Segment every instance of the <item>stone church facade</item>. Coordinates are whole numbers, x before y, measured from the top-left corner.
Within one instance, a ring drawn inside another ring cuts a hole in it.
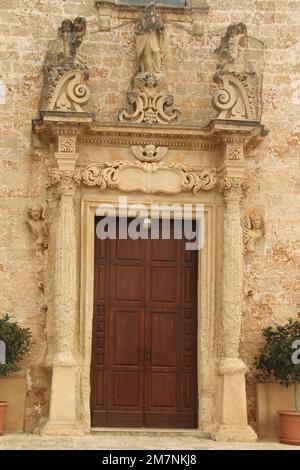
[[[253,360],[261,342],[261,327],[297,316],[297,229],[299,222],[297,186],[300,90],[299,67],[299,5],[297,1],[215,0],[187,0],[186,6],[170,2],[154,6],[99,0],[2,0],[0,7],[0,105],[3,117],[1,121],[0,241],[1,314],[8,313],[22,325],[30,327],[33,333],[33,344],[19,375],[26,378],[25,431],[56,435],[83,434],[91,431],[93,410],[99,415],[99,427],[122,425],[123,414],[116,422],[100,417],[108,412],[105,396],[117,393],[105,375],[107,350],[113,345],[107,310],[96,309],[95,218],[100,203],[114,208],[118,217],[123,216],[118,197],[126,195],[129,204],[203,204],[205,244],[197,255],[195,321],[192,326],[183,316],[184,339],[181,388],[185,392],[190,386],[191,367],[196,378],[194,400],[186,399],[181,417],[173,427],[192,427],[217,440],[255,440],[255,386]],[[137,369],[130,368],[117,378],[120,387],[130,388],[130,379]],[[139,404],[120,404],[122,413],[138,408]],[[194,413],[195,426],[185,425],[189,409]],[[124,279],[116,277],[115,291],[123,285]],[[163,413],[163,406],[157,406],[157,414]]]

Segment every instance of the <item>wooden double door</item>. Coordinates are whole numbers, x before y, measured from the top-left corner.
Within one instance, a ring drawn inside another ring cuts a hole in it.
[[[185,240],[174,240],[172,226],[170,239],[143,239],[133,240],[129,239],[101,240],[95,239],[95,266],[94,307],[91,372],[91,427],[145,427],[192,428],[197,427],[197,323],[196,319],[197,285],[197,251],[185,251]]]

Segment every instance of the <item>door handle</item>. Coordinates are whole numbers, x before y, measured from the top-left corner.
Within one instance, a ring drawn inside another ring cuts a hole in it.
[[[145,350],[144,355],[145,359],[150,359],[151,355],[151,351],[149,347],[147,348],[145,348]]]

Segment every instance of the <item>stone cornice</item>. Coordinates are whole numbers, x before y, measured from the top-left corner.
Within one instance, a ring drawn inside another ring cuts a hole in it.
[[[202,127],[174,124],[157,125],[124,123],[117,122],[111,123],[106,123],[95,121],[95,116],[90,113],[75,112],[41,111],[40,117],[32,121],[34,133],[44,142],[48,144],[57,142],[57,135],[76,135],[79,144],[89,145],[122,146],[157,144],[173,149],[200,149],[211,151],[217,150],[227,141],[233,139],[246,145],[257,146],[268,131],[258,121],[246,121],[214,119],[206,126]]]

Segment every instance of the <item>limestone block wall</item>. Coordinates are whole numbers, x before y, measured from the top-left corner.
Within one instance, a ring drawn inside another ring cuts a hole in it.
[[[251,187],[245,206],[258,208],[264,216],[266,235],[255,253],[245,255],[245,279],[246,283],[241,348],[242,359],[250,366],[261,339],[261,328],[273,321],[282,322],[291,316],[295,317],[300,309],[297,288],[297,232],[300,220],[296,180],[299,167],[300,139],[299,109],[300,105],[300,5],[298,1],[220,0],[206,0],[210,8],[204,19],[204,35],[191,35],[191,15],[162,11],[161,16],[166,20],[166,49],[164,67],[169,90],[175,97],[175,104],[181,109],[184,124],[204,125],[216,114],[210,104],[214,86],[212,80],[217,61],[214,51],[229,23],[241,21],[247,25],[249,35],[263,41],[264,47],[256,58],[259,64],[264,66],[264,79],[262,89],[262,122],[271,130],[262,145],[251,153],[249,168]],[[55,38],[57,29],[63,18],[73,18],[78,15],[86,17],[88,30],[82,50],[87,56],[90,72],[91,101],[88,108],[101,121],[116,121],[119,109],[126,104],[126,96],[132,75],[136,67],[134,40],[131,24],[109,31],[98,32],[98,19],[94,0],[0,0],[0,271],[1,314],[8,313],[23,325],[32,327],[35,342],[23,365],[22,374],[27,374],[26,427],[30,432],[47,413],[49,378],[43,363],[46,347],[46,311],[43,307],[43,292],[38,286],[38,273],[45,261],[45,255],[38,252],[26,226],[26,211],[31,202],[45,200],[46,165],[49,160],[48,150],[31,137],[31,119],[37,115],[43,84],[43,67],[48,41]],[[254,379],[251,373],[248,379],[248,401],[250,423],[255,421]],[[136,11],[119,14],[115,10],[110,21],[112,27],[137,15]]]

